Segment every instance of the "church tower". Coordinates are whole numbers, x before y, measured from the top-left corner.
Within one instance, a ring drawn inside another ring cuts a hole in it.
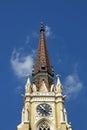
[[[45,25],[41,24],[40,31],[40,36],[38,48],[36,60],[36,62],[33,68],[32,69],[32,76],[33,80],[31,85],[30,80],[30,76],[28,76],[27,81],[25,86],[24,103],[23,110],[22,108],[21,123],[17,126],[17,130],[72,130],[72,128],[70,124],[68,123],[67,118],[67,114],[66,109],[64,103],[65,96],[63,94],[62,85],[60,79],[60,75],[57,75],[57,82],[55,86],[54,83],[54,72],[52,67],[50,64],[46,43],[44,26]]]

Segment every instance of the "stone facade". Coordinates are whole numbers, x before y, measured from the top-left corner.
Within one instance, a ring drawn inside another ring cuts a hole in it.
[[[51,86],[53,87],[52,90],[48,91],[46,87],[45,83],[43,80],[41,87],[42,88],[41,91],[38,92],[35,88],[36,86],[30,84],[29,77],[25,86],[24,104],[22,111],[22,115],[21,124],[20,123],[17,127],[17,130],[72,130],[71,126],[68,122],[67,119],[67,115],[64,103],[64,97],[62,91],[62,86],[60,82],[59,83],[60,79],[58,77],[57,81],[58,79],[58,84],[57,82],[56,86]],[[51,113],[47,110],[43,110],[45,109],[41,106],[40,105],[43,105],[44,107],[44,104],[48,104],[52,110]],[[37,108],[39,106],[41,107],[41,110],[38,115]],[[49,116],[45,115],[48,111]],[[41,111],[42,112],[44,112],[44,114],[44,115],[42,115]],[[34,86],[34,88],[32,87]]]

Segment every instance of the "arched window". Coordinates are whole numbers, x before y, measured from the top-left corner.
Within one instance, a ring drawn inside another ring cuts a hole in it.
[[[50,130],[50,128],[49,124],[45,121],[43,121],[39,126],[39,130]]]

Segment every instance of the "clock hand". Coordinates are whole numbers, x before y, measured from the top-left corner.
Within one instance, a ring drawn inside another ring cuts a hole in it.
[[[41,105],[39,106],[45,111],[46,111],[44,107]]]
[[[45,109],[41,104],[40,106],[42,109],[43,110],[47,113],[46,107]]]

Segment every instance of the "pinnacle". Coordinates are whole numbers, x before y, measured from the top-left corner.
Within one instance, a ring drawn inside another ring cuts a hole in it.
[[[58,75],[60,74],[56,75],[57,79],[57,85],[61,85],[60,77],[62,76]]]
[[[30,75],[28,73],[27,78],[27,84],[30,84]]]
[[[25,87],[25,93],[30,93],[31,91],[30,85],[31,87],[30,79],[30,75],[27,75],[27,81]]]

